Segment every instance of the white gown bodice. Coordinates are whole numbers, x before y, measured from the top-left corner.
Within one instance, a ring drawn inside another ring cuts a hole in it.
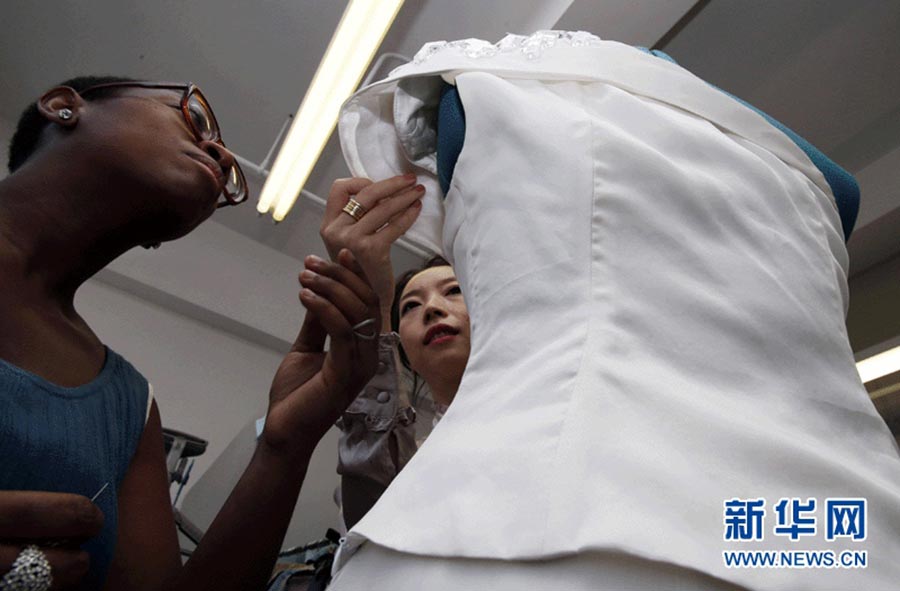
[[[472,324],[472,354],[454,403],[422,448],[369,514],[351,531],[339,563],[364,539],[395,550],[433,556],[517,559],[545,558],[607,548],[695,569],[755,589],[822,589],[850,582],[862,589],[889,589],[900,577],[900,459],[893,439],[859,381],[845,330],[847,254],[833,196],[822,175],[799,148],[763,118],[679,67],[621,44],[570,35],[541,43],[509,42],[492,51],[477,43],[443,45],[354,96],[345,107],[340,126],[342,143],[353,174],[378,178],[412,170],[429,180],[428,201],[410,239],[443,252],[451,260],[464,292]],[[819,511],[820,534],[797,542],[772,534],[775,502],[787,498],[867,498],[868,540],[824,540],[825,512]],[[441,201],[421,106],[433,105],[439,76],[457,86],[466,114],[466,137],[446,199]],[[723,550],[799,550],[869,550],[867,570],[726,569]],[[766,498],[766,536],[761,542],[725,542],[723,502],[737,498]]]

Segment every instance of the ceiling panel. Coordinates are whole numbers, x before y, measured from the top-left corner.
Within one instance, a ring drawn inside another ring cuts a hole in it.
[[[181,2],[176,0],[86,0],[48,4],[19,0],[5,1],[0,22],[0,71],[3,77],[3,90],[0,94],[0,118],[13,119],[49,85],[73,76],[88,74],[110,74],[161,80],[191,80],[199,84],[210,98],[230,146],[252,160],[261,161],[286,117],[299,103],[344,8],[341,2],[270,0],[264,2],[214,1]]]
[[[885,118],[896,119],[895,130],[900,130],[900,118],[890,116],[900,112],[900,3],[893,0],[792,0],[788,2],[769,0],[716,0],[709,3],[664,49],[685,67],[710,82],[746,100],[792,128],[853,172],[897,146],[897,135],[878,153],[868,155],[864,161],[854,160],[854,154],[840,150],[858,135]]]

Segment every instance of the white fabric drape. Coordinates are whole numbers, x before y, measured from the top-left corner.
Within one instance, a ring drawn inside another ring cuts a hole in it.
[[[856,373],[845,327],[847,255],[834,199],[822,176],[800,149],[758,115],[677,66],[620,44],[590,39],[579,44],[564,36],[528,55],[527,41],[476,54],[468,44],[444,46],[359,93],[346,104],[339,130],[352,173],[377,179],[412,169],[428,180],[429,200],[411,236],[422,245],[440,246],[459,276],[472,322],[472,353],[456,399],[428,440],[370,513],[352,530],[335,566],[353,569],[352,552],[365,540],[402,554],[436,557],[541,560],[588,552],[618,552],[684,567],[753,589],[895,589],[900,568],[900,461],[892,436],[877,414]],[[868,539],[825,541],[823,511],[819,513],[820,535],[796,542],[772,534],[774,502],[783,497],[868,499]],[[466,140],[444,203],[429,159],[421,154],[429,131],[421,122],[421,107],[436,102],[437,75],[456,83],[466,112]],[[868,550],[866,570],[725,568],[722,551],[735,550]],[[765,540],[739,543],[723,541],[723,502],[732,498],[766,498]]]

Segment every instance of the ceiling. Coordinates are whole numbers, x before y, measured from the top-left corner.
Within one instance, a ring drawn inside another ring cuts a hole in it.
[[[871,275],[900,255],[900,2],[889,0],[593,0],[407,0],[381,49],[410,56],[426,41],[471,37],[497,40],[507,32],[525,33],[542,28],[581,29],[627,43],[661,47],[684,66],[712,83],[749,101],[797,131],[858,177],[864,194],[857,229],[850,243],[852,276],[876,283]],[[50,84],[74,75],[110,73],[150,79],[194,80],[212,100],[230,148],[252,162],[262,162],[287,116],[297,108],[346,4],[338,0],[192,1],[90,0],[35,3],[28,0],[6,0],[0,25],[0,130],[8,130],[22,108]],[[250,238],[293,257],[321,249],[318,238],[319,206],[303,198],[286,220],[277,226],[248,206],[218,212],[214,220]],[[333,135],[306,187],[323,198],[334,179],[349,175]],[[887,333],[857,340],[860,349],[900,333],[900,318]],[[417,257],[398,250],[396,268],[414,265]],[[248,174],[258,196],[263,178]],[[380,77],[397,63],[391,63],[372,75]]]

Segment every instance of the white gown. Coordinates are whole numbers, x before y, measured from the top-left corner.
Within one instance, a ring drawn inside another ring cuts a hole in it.
[[[353,175],[377,179],[415,170],[429,187],[421,219],[407,237],[450,258],[466,298],[472,325],[471,357],[453,405],[418,453],[365,518],[349,534],[336,559],[334,589],[521,589],[527,581],[563,589],[647,588],[664,579],[671,588],[788,590],[825,589],[896,590],[900,582],[900,458],[893,438],[868,397],[855,369],[844,322],[847,305],[847,254],[832,189],[802,150],[758,114],[673,64],[630,47],[588,35],[542,33],[527,38],[510,36],[496,46],[475,40],[427,45],[414,61],[355,95],[344,107],[340,123],[341,142]],[[435,177],[434,133],[426,112],[435,105],[441,78],[457,86],[465,111],[467,137],[444,202]],[[724,550],[868,552],[866,569],[726,568]],[[825,539],[826,499],[866,499],[867,537]],[[766,499],[762,540],[727,541],[725,503],[731,499]],[[795,541],[773,532],[781,498],[817,499],[817,533]]]

